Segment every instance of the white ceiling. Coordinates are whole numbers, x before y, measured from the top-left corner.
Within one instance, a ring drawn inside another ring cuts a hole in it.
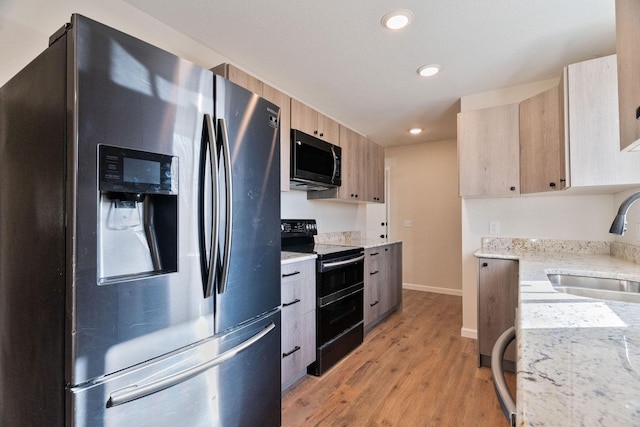
[[[385,146],[406,144],[455,138],[460,96],[561,76],[562,66],[615,52],[615,17],[614,0],[240,0],[124,0],[130,4],[218,52],[234,64]],[[411,26],[398,32],[391,32],[380,25],[381,16],[394,9],[409,9],[415,14]],[[419,77],[415,71],[423,64],[441,64],[441,73],[429,79]],[[425,131],[418,137],[407,134],[408,128],[423,127]]]

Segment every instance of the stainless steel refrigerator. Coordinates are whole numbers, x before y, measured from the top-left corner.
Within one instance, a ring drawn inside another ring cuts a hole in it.
[[[48,48],[0,89],[0,425],[97,426],[280,426],[280,221],[278,107],[192,63],[80,15],[72,15],[71,22],[51,37]]]

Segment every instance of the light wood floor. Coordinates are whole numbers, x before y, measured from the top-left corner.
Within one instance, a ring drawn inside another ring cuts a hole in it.
[[[477,368],[476,340],[460,337],[462,309],[460,297],[416,291],[403,290],[404,309],[392,315],[366,335],[363,345],[349,355],[322,377],[307,376],[287,391],[282,398],[282,427],[315,426],[479,426],[502,427],[507,425],[496,399],[489,368]],[[510,387],[515,391],[515,375],[507,375]]]

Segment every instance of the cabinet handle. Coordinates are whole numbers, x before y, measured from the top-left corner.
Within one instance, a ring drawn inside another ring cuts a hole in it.
[[[487,267],[488,265],[488,263],[484,262],[483,264],[482,262],[482,267]]]
[[[379,271],[377,270],[373,272],[370,272],[370,275],[374,275],[379,273]]]
[[[382,234],[381,233],[380,238],[384,238],[385,236],[386,235]]]
[[[371,253],[370,256],[375,256],[379,254],[379,252],[374,252],[376,253]]]
[[[290,306],[300,302],[302,301],[300,299],[296,299],[293,301],[288,303],[284,303],[282,304],[284,308],[285,307]]]
[[[300,274],[300,271],[294,271],[296,272],[282,274],[283,279],[285,277],[295,276],[294,275]]]
[[[319,131],[318,133],[318,130],[314,130],[314,134],[317,135],[318,135]]]
[[[378,304],[380,302],[378,301],[373,302],[375,303],[370,304],[370,307],[372,307]]]
[[[636,110],[636,119],[639,120],[640,120],[640,105]]]
[[[515,186],[511,186],[510,189],[511,191],[515,191],[516,189],[516,187]]]
[[[325,136],[324,135],[322,132],[318,135],[321,137]]]
[[[388,251],[388,248],[385,248],[385,252]]]
[[[556,187],[556,183],[554,182],[550,182],[549,185],[551,187]]]
[[[291,355],[301,349],[301,347],[299,346],[295,346],[291,351],[284,353],[282,353],[282,358],[287,357]]]
[[[562,178],[561,177],[560,182],[566,182],[566,179]]]

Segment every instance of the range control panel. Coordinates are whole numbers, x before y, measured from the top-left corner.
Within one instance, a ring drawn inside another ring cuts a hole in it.
[[[317,225],[315,219],[282,219],[281,222],[281,237],[285,238],[290,237],[310,236],[317,235]]]

